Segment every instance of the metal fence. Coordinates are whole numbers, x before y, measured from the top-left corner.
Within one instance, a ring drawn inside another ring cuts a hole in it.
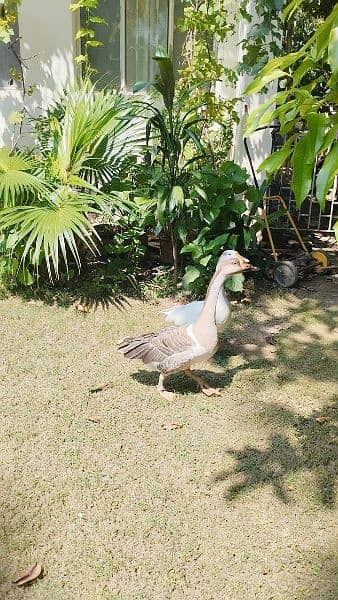
[[[283,197],[287,204],[291,213],[298,224],[299,229],[317,232],[328,233],[333,233],[333,228],[335,223],[338,219],[338,176],[335,177],[333,185],[328,194],[325,206],[321,209],[316,199],[315,191],[316,179],[320,166],[316,163],[313,173],[310,193],[299,208],[296,205],[294,196],[291,189],[292,173],[292,169],[288,167],[282,168],[270,185],[267,195],[279,195]],[[287,218],[284,216],[279,200],[274,200],[268,203],[267,210],[268,214],[275,212],[280,210],[280,215],[271,225],[272,228],[285,228],[288,224]],[[284,141],[282,137],[279,133],[275,133],[272,137],[272,152],[282,147]]]

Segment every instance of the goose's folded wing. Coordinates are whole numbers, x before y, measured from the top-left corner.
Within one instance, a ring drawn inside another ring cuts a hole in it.
[[[193,340],[188,334],[185,327],[176,328],[172,327],[155,332],[132,338],[125,338],[118,346],[117,350],[122,353],[128,358],[133,359],[137,358],[142,360],[145,364],[154,363],[160,363],[169,357],[184,352],[188,352],[193,350]]]

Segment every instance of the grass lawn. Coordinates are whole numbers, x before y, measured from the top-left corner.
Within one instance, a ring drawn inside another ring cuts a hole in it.
[[[337,284],[329,282],[323,288],[319,279],[311,283],[315,291],[257,293],[251,304],[235,305],[232,321],[211,364],[200,366],[210,384],[224,388],[224,397],[206,398],[180,375],[168,379],[168,388],[178,390],[176,401],[168,402],[158,396],[154,386],[157,376],[137,362],[126,361],[115,350],[115,343],[123,337],[163,326],[160,310],[168,301],[152,304],[131,300],[128,312],[112,308],[84,314],[69,308],[13,297],[0,300],[1,347],[0,366],[1,391],[0,452],[0,598],[33,600],[181,600],[328,600],[336,598],[334,579],[336,514],[334,510],[335,430],[334,399],[337,395],[337,325],[334,300]],[[10,581],[36,561],[42,562],[45,576],[26,589],[17,589]],[[109,381],[109,388],[90,394],[89,389]],[[170,423],[181,423],[183,428],[170,431],[160,426]]]

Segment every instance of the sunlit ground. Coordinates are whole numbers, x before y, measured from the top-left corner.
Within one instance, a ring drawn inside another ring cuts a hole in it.
[[[223,397],[205,398],[182,375],[169,378],[168,387],[177,391],[177,399],[169,403],[155,393],[156,376],[138,363],[125,361],[115,350],[115,343],[123,337],[160,327],[163,323],[159,310],[169,301],[152,304],[131,300],[126,312],[113,307],[85,314],[70,308],[12,297],[0,301],[1,345],[0,497],[1,501],[0,558],[0,597],[11,599],[156,600],[168,599],[209,600],[330,600],[335,598],[334,569],[335,536],[334,437],[338,429],[333,399],[337,398],[337,323],[335,313],[335,282],[313,293],[274,292],[255,296],[251,304],[235,306],[232,322],[211,365],[200,365],[207,381],[224,389]],[[10,581],[36,561],[43,563],[44,577],[25,590],[16,589]],[[162,424],[183,424],[178,430],[162,429]],[[88,390],[109,382],[107,388],[92,394]]]

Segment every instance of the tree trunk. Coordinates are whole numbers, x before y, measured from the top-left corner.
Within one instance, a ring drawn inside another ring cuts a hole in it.
[[[179,260],[178,255],[178,251],[177,240],[172,224],[170,224],[170,233],[172,249],[173,265],[173,284],[175,292],[176,292],[177,288],[178,278],[178,264]]]

